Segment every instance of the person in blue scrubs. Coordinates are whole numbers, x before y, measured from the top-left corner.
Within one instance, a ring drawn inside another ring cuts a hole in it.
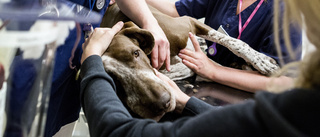
[[[273,0],[257,0],[253,1],[245,0],[179,0],[174,3],[170,1],[162,0],[164,1],[148,0],[146,2],[164,13],[174,17],[177,17],[187,15],[198,19],[205,18],[204,23],[217,30],[221,26],[229,36],[240,39],[245,42],[254,49],[276,60],[278,64],[282,64],[278,56],[276,51],[274,39],[275,32],[273,32]],[[260,74],[255,71],[250,71],[240,70],[243,65],[247,65],[245,61],[235,55],[225,47],[217,44],[216,47],[216,52],[213,56],[209,54],[205,55],[200,51],[193,52],[187,49],[181,50],[179,57],[183,58],[183,63],[193,70],[199,75],[219,83],[250,92],[254,92],[258,90],[265,90],[268,83],[272,80],[268,77]],[[293,49],[296,54],[295,58],[290,58],[289,54],[284,45],[284,42],[282,37],[280,37],[280,44],[283,51],[282,52],[283,60],[285,64],[290,62],[299,60],[301,57],[301,32],[297,29],[291,28],[290,33]],[[279,77],[273,82],[282,85],[291,83],[291,78],[285,77]],[[208,58],[222,65],[220,66],[211,62]],[[207,41],[208,48],[214,43]],[[283,29],[280,27],[279,34],[281,36]],[[239,31],[239,23],[242,27],[242,31]],[[198,43],[193,45],[198,48]],[[241,25],[239,21],[241,19]],[[239,6],[241,2],[241,7]]]

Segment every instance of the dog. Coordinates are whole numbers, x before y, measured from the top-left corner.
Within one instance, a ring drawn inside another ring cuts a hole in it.
[[[152,35],[149,31],[140,28],[126,16],[121,12],[117,4],[114,4],[109,7],[104,15],[100,27],[111,27],[119,21],[125,22],[124,27],[114,37],[109,47],[102,56],[102,58],[106,72],[112,75],[119,85],[125,92],[118,92],[119,97],[127,107],[129,107],[132,112],[144,118],[149,118],[159,120],[166,113],[174,110],[176,104],[174,95],[170,89],[156,76],[150,63],[150,59],[148,57],[152,50],[154,45],[154,39]],[[276,61],[269,57],[252,49],[249,45],[242,41],[225,35],[200,22],[196,19],[186,16],[174,18],[164,14],[149,5],[150,9],[165,33],[170,43],[170,55],[172,57],[178,54],[180,50],[186,47],[188,39],[188,33],[191,32],[198,36],[225,46],[235,54],[251,64],[262,74],[268,75],[278,69]]]

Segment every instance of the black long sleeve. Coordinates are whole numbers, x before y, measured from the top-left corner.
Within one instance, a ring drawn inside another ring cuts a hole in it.
[[[154,137],[184,136],[182,137],[195,136],[199,136],[203,137],[208,136],[290,136],[319,135],[320,127],[319,125],[320,119],[316,117],[302,117],[306,116],[320,115],[320,108],[315,106],[319,106],[320,93],[311,91],[292,91],[277,95],[264,92],[257,93],[256,100],[249,100],[241,104],[227,106],[217,109],[213,109],[206,104],[200,105],[195,105],[196,99],[190,99],[186,106],[187,111],[193,112],[196,116],[179,118],[173,122],[168,122],[158,123],[154,120],[133,118],[120,101],[115,92],[115,85],[112,79],[104,70],[100,56],[91,56],[83,62],[81,69],[81,75],[82,79],[81,86],[81,96],[82,106],[86,115],[90,131],[91,137],[122,136]],[[296,98],[301,96],[300,94],[313,99],[303,100]],[[307,107],[301,107],[301,105],[307,105],[312,107],[312,110]],[[299,110],[293,108],[300,105]],[[298,123],[303,125],[295,125]],[[199,104],[203,102],[198,101]],[[200,109],[202,107],[205,109]]]

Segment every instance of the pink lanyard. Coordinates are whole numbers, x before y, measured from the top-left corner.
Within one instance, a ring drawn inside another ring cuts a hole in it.
[[[259,4],[257,6],[253,12],[251,14],[245,23],[243,27],[242,25],[241,14],[241,9],[243,0],[240,0],[239,7],[239,35],[237,39],[240,39],[242,33],[249,23],[253,17],[256,13],[258,9],[259,9],[262,4],[264,0],[260,0]]]

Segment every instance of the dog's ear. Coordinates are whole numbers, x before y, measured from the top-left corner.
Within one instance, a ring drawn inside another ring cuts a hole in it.
[[[148,31],[144,29],[139,28],[139,27],[132,22],[130,21],[125,23],[123,28],[120,33],[128,37],[144,51],[146,55],[149,55],[151,52],[154,46],[154,38],[152,34]]]

